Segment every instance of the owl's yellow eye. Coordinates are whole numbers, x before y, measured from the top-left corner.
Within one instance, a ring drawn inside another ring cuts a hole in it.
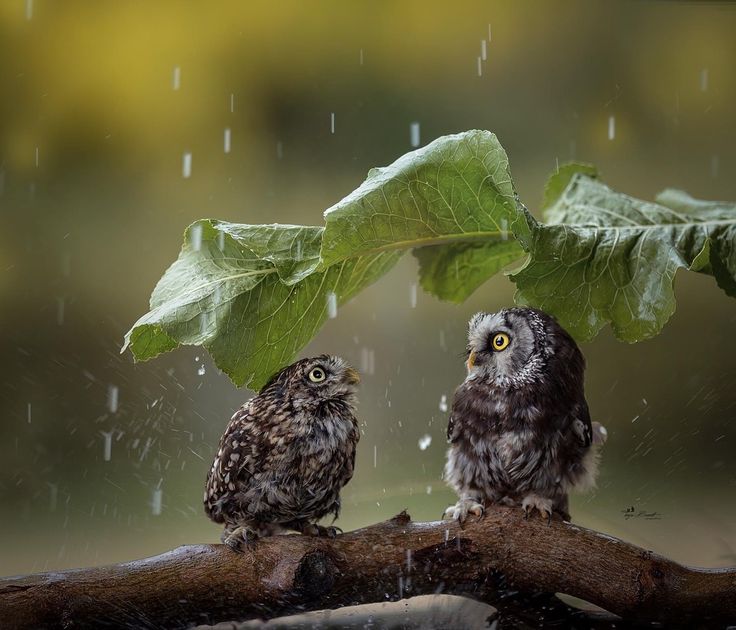
[[[326,377],[325,371],[319,367],[315,367],[310,371],[308,376],[310,381],[317,383],[324,381]]]
[[[507,334],[502,333],[498,333],[493,337],[492,344],[492,349],[495,351],[501,351],[505,349],[509,344],[510,340]]]

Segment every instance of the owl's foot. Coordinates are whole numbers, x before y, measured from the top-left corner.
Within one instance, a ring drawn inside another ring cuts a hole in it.
[[[522,503],[522,507],[525,519],[528,519],[535,510],[538,511],[541,517],[547,520],[548,524],[551,523],[552,513],[552,500],[533,494],[529,494],[524,499]]]
[[[221,537],[221,541],[236,552],[242,553],[247,550],[252,551],[255,547],[255,543],[259,536],[257,532],[251,528],[246,526],[238,526],[233,529],[226,528]]]
[[[316,537],[324,537],[332,539],[336,538],[338,533],[343,533],[341,529],[335,526],[324,526],[313,524],[308,524],[301,530],[304,535]]]
[[[337,536],[338,533],[343,533],[341,528],[334,526],[327,526],[327,527],[303,521],[296,521],[283,525],[287,529],[291,529],[307,536],[318,537],[323,537],[333,539]]]
[[[456,520],[462,525],[467,519],[469,514],[475,515],[479,521],[484,516],[484,507],[474,499],[470,498],[462,498],[454,505],[449,506],[445,511],[442,518]]]

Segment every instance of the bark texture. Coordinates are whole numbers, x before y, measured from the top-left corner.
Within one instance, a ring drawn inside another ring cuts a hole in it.
[[[464,528],[450,522],[411,522],[407,514],[330,540],[291,535],[258,540],[254,550],[239,554],[222,545],[187,545],[158,556],[117,565],[0,579],[0,626],[14,628],[79,628],[112,626],[181,628],[204,623],[262,618],[433,593],[463,594],[493,605],[500,611],[501,619],[516,619],[535,625],[565,618],[568,626],[592,627],[611,622],[603,616],[576,613],[548,594],[563,593],[589,601],[621,618],[616,627],[660,622],[668,626],[721,627],[736,623],[736,569],[702,569],[686,567],[610,536],[560,521],[524,520],[520,510],[499,508],[491,510],[480,522],[467,522]]]

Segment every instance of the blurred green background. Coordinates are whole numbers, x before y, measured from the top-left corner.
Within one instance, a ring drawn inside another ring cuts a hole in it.
[[[419,122],[421,145],[443,134],[474,128],[494,130],[507,150],[521,199],[535,212],[547,174],[570,157],[595,162],[613,188],[650,200],[663,187],[676,186],[702,198],[736,199],[736,8],[731,3],[459,2],[443,5],[420,2],[188,2],[3,0],[0,10],[0,563],[1,575],[127,560],[160,552],[179,544],[218,541],[220,528],[207,520],[201,508],[202,487],[217,441],[233,410],[250,395],[221,376],[202,350],[187,348],[138,366],[119,352],[123,334],[145,310],[153,285],[177,254],[185,225],[203,216],[242,222],[320,223],[322,211],[359,185],[370,167],[387,164],[411,148],[410,124]],[[711,278],[692,274],[677,278],[678,312],[660,337],[634,346],[616,342],[608,331],[583,348],[588,359],[587,392],[593,416],[609,428],[598,491],[573,500],[573,519],[686,562],[711,566],[736,565],[736,301],[725,297]],[[417,267],[410,255],[396,269],[340,311],[304,353],[334,352],[361,366],[361,357],[373,351],[376,372],[363,378],[360,413],[364,430],[354,479],[344,491],[343,529],[357,528],[407,509],[415,519],[436,519],[453,498],[442,482],[447,414],[439,403],[462,379],[465,323],[473,312],[510,305],[514,287],[499,275],[459,307],[420,293],[414,309],[409,298]],[[191,173],[184,178],[184,154],[191,153]],[[478,61],[486,39],[487,59]]]

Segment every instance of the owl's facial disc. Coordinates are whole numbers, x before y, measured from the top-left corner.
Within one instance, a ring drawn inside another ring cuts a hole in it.
[[[324,400],[334,398],[350,397],[355,394],[360,380],[358,372],[346,363],[342,358],[328,355],[323,355],[305,363],[302,380],[310,391],[320,399]]]
[[[514,375],[524,366],[533,354],[535,346],[534,334],[524,319],[519,317],[512,311],[501,311],[497,313],[479,313],[470,320],[468,335],[468,357],[467,364],[469,376],[473,378],[484,377],[492,380],[505,379],[513,379]]]

